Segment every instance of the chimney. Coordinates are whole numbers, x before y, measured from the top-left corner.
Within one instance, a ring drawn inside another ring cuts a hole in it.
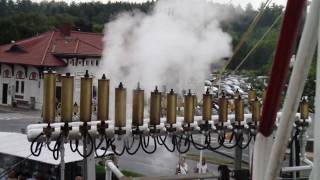
[[[71,24],[63,24],[59,29],[62,36],[70,36],[72,28]]]

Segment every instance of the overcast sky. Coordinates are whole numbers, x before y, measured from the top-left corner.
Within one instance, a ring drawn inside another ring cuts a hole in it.
[[[240,4],[241,6],[245,7],[247,3],[251,3],[255,9],[256,8],[259,7],[259,6],[261,3],[267,1],[265,0],[213,0],[211,1],[222,3],[231,3],[236,5]],[[118,1],[135,2],[144,2],[148,0],[54,0],[57,1],[64,1],[69,3],[73,1],[78,2],[86,2],[99,1],[103,2],[114,1]],[[272,0],[271,4],[272,3],[273,3],[285,5],[287,1],[288,0]],[[32,0],[35,1],[42,1],[40,0]]]

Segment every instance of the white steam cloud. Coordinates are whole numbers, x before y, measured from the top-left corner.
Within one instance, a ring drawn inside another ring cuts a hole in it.
[[[101,73],[106,72],[111,81],[111,87],[115,87],[119,82],[123,82],[126,87],[130,90],[136,87],[138,81],[147,92],[153,90],[156,85],[160,87],[166,84],[167,90],[172,88],[179,92],[183,89],[190,89],[203,92],[203,83],[209,73],[211,63],[217,63],[224,57],[231,55],[231,37],[221,29],[220,23],[228,17],[226,12],[217,5],[203,0],[161,0],[156,3],[153,11],[149,14],[138,12],[121,14],[114,20],[106,24],[104,41],[105,45],[103,55]]]

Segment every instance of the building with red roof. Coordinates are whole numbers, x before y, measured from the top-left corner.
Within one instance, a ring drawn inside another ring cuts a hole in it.
[[[87,69],[91,72],[96,72],[99,65],[102,54],[103,46],[103,34],[87,32],[71,31],[71,28],[64,26],[62,28],[44,33],[34,37],[15,42],[13,41],[9,44],[1,45],[0,48],[0,104],[5,105],[14,105],[33,108],[40,109],[42,105],[42,72],[47,69],[52,69],[61,74],[69,72],[76,76],[75,88],[77,88],[77,82]],[[60,82],[57,82],[57,98],[60,99]],[[75,92],[75,100],[78,101],[78,96]]]

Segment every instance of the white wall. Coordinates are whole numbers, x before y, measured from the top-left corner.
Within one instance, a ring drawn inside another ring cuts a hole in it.
[[[14,76],[11,72],[12,68],[11,65],[1,64],[0,89],[0,104],[2,104],[2,96],[3,84],[6,83],[9,85],[8,101],[7,105],[12,105],[11,98],[16,95],[24,97],[18,100],[27,101],[30,103],[30,98],[34,97],[36,102],[35,107],[37,109],[41,109],[42,104],[43,100],[43,79],[39,79],[39,71],[37,67],[31,66],[27,66],[27,76],[25,76],[25,67],[20,65],[14,65]],[[55,71],[60,74],[70,73],[75,76],[74,101],[79,104],[80,98],[80,78],[84,75],[86,70],[89,70],[90,75],[94,76],[94,84],[96,87],[98,77],[96,77],[96,72],[98,72],[98,67],[96,63],[97,60],[100,64],[100,60],[91,58],[85,60],[85,65],[83,66],[81,60],[81,64],[75,65],[72,64],[72,60],[69,60],[68,66],[64,67],[54,68]],[[18,71],[22,71],[25,79],[16,79],[16,74],[17,76]],[[4,78],[4,72],[6,69],[10,69],[10,78]],[[31,73],[35,72],[37,76],[37,80],[30,80]],[[19,81],[19,89],[17,93],[15,87],[16,85],[16,81]],[[24,83],[24,93],[21,92],[21,84],[22,80]],[[61,86],[61,82],[57,82],[57,86]],[[89,63],[86,66],[86,60]],[[75,57],[73,60],[76,61]],[[67,61],[66,59],[63,60]]]
[[[80,104],[80,80],[83,75],[84,75],[86,70],[88,70],[90,75],[94,77],[93,84],[95,86],[97,86],[97,80],[98,78],[96,72],[98,72],[98,70],[100,63],[100,59],[93,58],[89,58],[85,59],[85,63],[86,64],[82,65],[82,61],[81,59],[81,64],[76,65],[74,64],[73,66],[72,60],[76,61],[76,59],[74,57],[73,59],[69,59],[68,62],[69,62],[67,67],[64,67],[56,68],[57,73],[61,74],[70,73],[75,76],[74,89],[74,101]],[[96,61],[98,61],[98,66],[96,65]],[[88,62],[88,66],[87,64],[86,62]],[[67,61],[66,59],[63,60]]]

